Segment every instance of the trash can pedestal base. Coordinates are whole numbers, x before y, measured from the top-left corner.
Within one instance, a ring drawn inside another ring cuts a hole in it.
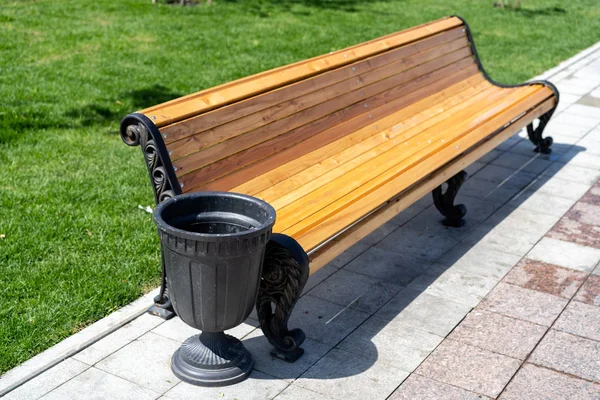
[[[250,354],[239,340],[222,332],[204,332],[188,338],[174,354],[172,358],[172,371],[178,378],[187,383],[199,386],[213,387],[230,385],[245,380],[251,372],[254,362]]]

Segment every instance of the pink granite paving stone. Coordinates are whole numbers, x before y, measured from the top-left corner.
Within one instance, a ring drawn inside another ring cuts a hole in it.
[[[598,341],[600,341],[600,307],[574,301],[572,301],[563,312],[553,327],[553,328],[561,331],[571,333],[583,337]]]
[[[420,399],[453,400],[474,400],[489,399],[488,397],[453,386],[422,376],[413,373],[387,400],[413,400]]]
[[[600,206],[600,181],[597,181],[592,187],[579,201],[583,202]]]
[[[509,357],[450,339],[446,339],[415,372],[420,375],[474,392],[492,397],[497,397],[520,366],[520,361]]]
[[[459,324],[451,334],[449,338],[501,354],[522,360],[526,358],[545,333],[548,327],[546,327],[499,314],[478,310],[474,310]]]
[[[588,274],[584,272],[574,270],[535,260],[527,259],[523,259],[510,271],[504,279],[504,282],[530,289],[570,299],[574,296],[585,280]]]
[[[562,311],[567,303],[566,299],[541,292],[523,288],[513,285],[501,282],[494,289],[479,305],[477,309],[485,310],[502,314],[527,321],[546,326],[550,326]]]
[[[598,306],[600,306],[600,275],[593,275],[592,273],[584,283],[574,298],[574,300],[588,304]]]
[[[597,205],[584,202],[578,202],[573,207],[552,229],[547,235],[553,238],[577,243],[582,245],[596,248],[600,248],[600,205]]]
[[[529,360],[531,363],[559,371],[599,383],[600,383],[600,342],[588,339],[551,329],[534,351]]]
[[[516,375],[499,398],[503,400],[584,400],[600,399],[600,385],[595,384],[581,379],[548,369],[540,367],[530,364],[526,364]]]

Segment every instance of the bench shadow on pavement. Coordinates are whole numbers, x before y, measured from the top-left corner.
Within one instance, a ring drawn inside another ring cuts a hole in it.
[[[341,345],[341,350],[360,355],[362,361],[341,363],[336,367],[327,364],[310,375],[310,379],[338,379],[359,374],[368,370],[382,356],[371,340],[417,298],[447,270],[473,249],[476,243],[486,240],[486,235],[534,195],[553,197],[549,194],[541,194],[538,189],[560,171],[577,154],[586,150],[582,147],[563,144],[557,139],[552,147],[553,153],[549,155],[539,155],[533,152],[530,142],[510,138],[515,145],[499,157],[515,154],[518,162],[508,168],[496,166],[490,155],[489,164],[469,166],[470,176],[459,192],[456,203],[467,205],[466,224],[460,228],[447,228],[441,224],[442,217],[432,204],[431,195],[426,196],[341,255],[344,263],[338,270],[334,260],[311,276],[304,293],[292,315],[289,327],[303,329],[309,341],[333,344],[324,325],[329,322],[333,332],[338,318],[342,322],[344,313],[361,310],[360,304],[342,304],[334,292],[343,285],[333,283],[337,274],[368,272],[377,266],[367,256],[361,264],[361,259],[370,247],[397,253],[399,262],[397,266],[381,270],[377,278],[379,283],[362,288],[354,286],[347,291],[354,291],[347,298],[366,297],[380,285],[397,285],[401,287],[398,293],[387,298],[385,304],[378,304],[365,320],[345,332],[346,338],[370,320],[374,314],[382,318],[369,329],[361,329],[360,340]],[[306,352],[295,368],[279,360],[271,359],[267,352],[271,349],[262,335],[251,335],[242,341],[254,356],[270,366],[264,369],[258,361],[255,369],[270,375],[252,374],[253,379],[272,379],[270,374],[285,379],[296,379],[325,355],[312,353],[312,345],[302,345]],[[339,314],[334,318],[318,309],[308,307],[315,300],[338,304]],[[494,266],[487,257],[467,257],[461,262],[480,264],[475,267],[484,272]],[[406,248],[401,241],[404,236],[411,243],[422,243],[421,247]],[[505,266],[496,279],[500,280],[509,270],[511,266]],[[479,296],[472,304],[464,304],[467,308],[475,306],[483,296]],[[535,211],[534,202],[523,207]],[[343,343],[341,338],[327,353]],[[540,174],[529,173],[542,168],[546,169]],[[412,240],[419,236],[427,236],[426,240]],[[512,259],[520,259],[527,251],[520,255],[513,255]],[[446,242],[441,248],[435,244],[439,241]],[[391,362],[387,353],[382,362]],[[368,280],[373,281],[372,274]]]

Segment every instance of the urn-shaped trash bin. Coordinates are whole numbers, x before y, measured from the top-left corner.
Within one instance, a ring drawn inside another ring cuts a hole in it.
[[[154,219],[157,226],[162,246],[171,299],[175,312],[185,323],[203,332],[186,340],[172,357],[172,369],[175,375],[185,382],[203,386],[224,386],[244,380],[251,372],[254,360],[239,340],[222,332],[240,324],[248,317],[255,303],[259,286],[266,245],[270,238],[276,215],[274,209],[267,203],[256,198],[240,194],[219,192],[199,192],[177,196],[160,204],[154,211]]]

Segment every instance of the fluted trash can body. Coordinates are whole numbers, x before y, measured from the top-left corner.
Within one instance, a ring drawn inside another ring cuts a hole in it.
[[[162,203],[155,209],[154,216],[162,246],[171,299],[175,312],[187,324],[204,332],[187,340],[174,356],[172,365],[174,373],[183,380],[199,385],[214,386],[228,384],[245,378],[251,368],[249,353],[244,355],[250,361],[241,359],[240,352],[245,350],[238,340],[221,333],[242,323],[251,312],[257,297],[266,245],[270,238],[275,218],[275,210],[267,203],[250,196],[225,192],[200,192],[177,196]],[[242,372],[235,370],[240,368],[242,362]]]

